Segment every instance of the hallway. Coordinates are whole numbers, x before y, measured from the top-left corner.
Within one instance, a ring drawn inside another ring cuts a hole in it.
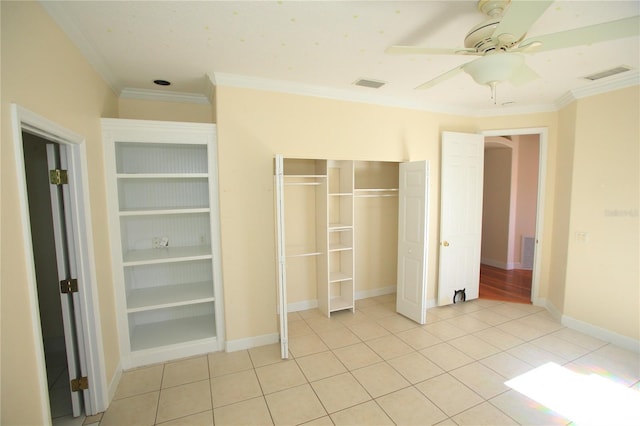
[[[480,269],[480,278],[479,297],[483,299],[488,299],[521,303],[531,303],[532,271],[519,269],[509,270],[505,270],[487,265],[481,264]]]

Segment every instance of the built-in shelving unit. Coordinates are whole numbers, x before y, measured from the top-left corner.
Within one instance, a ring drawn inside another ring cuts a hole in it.
[[[352,161],[336,161],[330,160],[327,165],[328,175],[328,215],[329,219],[328,234],[329,248],[328,253],[329,289],[328,300],[328,311],[331,312],[348,309],[355,310],[355,279],[353,234],[354,230],[354,170]]]
[[[217,172],[215,126],[210,124],[161,122],[133,120],[102,119],[110,212],[110,229],[117,299],[119,329],[123,364],[125,368],[223,349],[223,318],[217,186]]]
[[[375,267],[383,271],[381,276],[388,280],[387,289],[395,283],[395,268],[380,266],[389,264],[389,258],[395,259],[397,232],[398,163],[390,162],[338,160],[300,159],[277,157],[276,162],[281,161],[281,176],[276,179],[276,193],[282,210],[279,228],[279,240],[282,244],[282,273],[280,280],[288,280],[287,292],[291,300],[316,301],[318,309],[326,315],[345,309],[355,310],[357,259],[356,246],[359,238],[363,240],[363,253],[380,258]],[[374,219],[367,218],[361,225],[356,224],[356,199],[363,199],[357,203],[364,210],[370,210]],[[374,236],[389,237],[390,241],[382,245],[368,243]],[[390,225],[384,224],[375,230],[372,237],[367,231],[389,217],[394,222]],[[292,302],[296,308],[305,309],[316,305]],[[361,226],[360,237],[356,237],[356,227]],[[365,276],[371,275],[365,268]],[[374,213],[382,211],[383,215]]]

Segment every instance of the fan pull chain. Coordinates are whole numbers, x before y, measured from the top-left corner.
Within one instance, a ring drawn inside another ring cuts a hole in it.
[[[497,82],[493,81],[494,82],[490,82],[489,85],[491,89],[491,100],[492,98],[495,106],[496,102],[497,104],[496,91]]]

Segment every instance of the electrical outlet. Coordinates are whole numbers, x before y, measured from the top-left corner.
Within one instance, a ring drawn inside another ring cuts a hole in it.
[[[161,246],[161,238],[159,237],[153,237],[152,240],[152,248],[160,248]]]

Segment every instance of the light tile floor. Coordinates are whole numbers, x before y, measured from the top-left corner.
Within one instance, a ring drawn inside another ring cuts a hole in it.
[[[280,360],[278,344],[230,353],[217,353],[136,369],[124,373],[113,402],[102,417],[87,418],[84,424],[115,425],[291,425],[298,424],[321,425],[509,425],[516,424],[539,425],[568,424],[570,420],[560,416],[506,386],[505,381],[550,361],[555,362],[575,371],[600,374],[640,392],[640,355],[617,347],[562,326],[543,309],[536,306],[479,300],[428,310],[427,325],[421,326],[395,313],[394,294],[358,301],[355,314],[348,311],[335,313],[328,319],[315,310],[289,314],[290,360]]]

